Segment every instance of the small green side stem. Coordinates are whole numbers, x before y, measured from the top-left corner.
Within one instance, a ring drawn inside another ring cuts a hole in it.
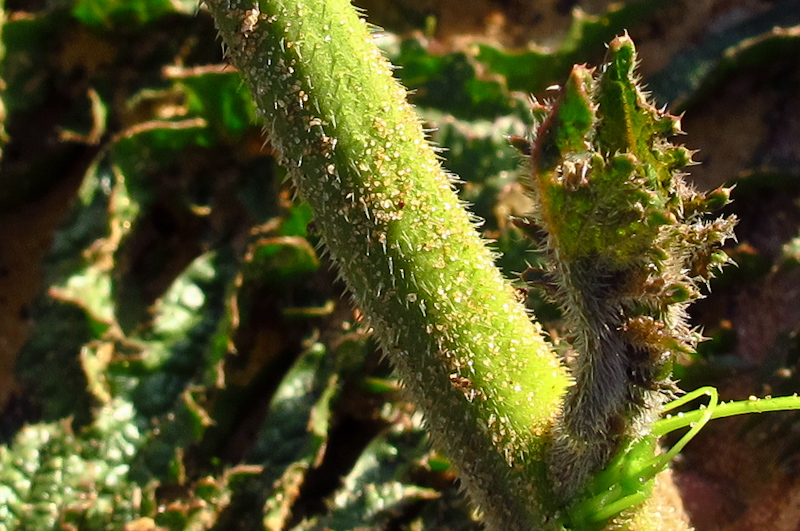
[[[785,411],[791,411],[800,409],[800,398],[796,395],[771,398],[759,398],[753,397],[745,401],[722,402],[714,406],[709,413],[707,409],[703,408],[673,415],[669,415],[657,421],[653,427],[653,434],[658,437],[701,421],[705,415],[711,420],[746,414]]]

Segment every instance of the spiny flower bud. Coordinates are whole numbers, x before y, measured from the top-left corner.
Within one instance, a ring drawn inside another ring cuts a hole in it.
[[[672,397],[671,367],[675,353],[695,349],[697,336],[686,322],[686,306],[700,296],[699,285],[707,282],[721,261],[719,248],[732,235],[733,217],[705,223],[702,215],[729,202],[729,190],[722,188],[704,195],[697,192],[683,180],[683,170],[691,161],[691,150],[671,144],[668,138],[680,132],[680,119],[652,106],[639,86],[634,72],[636,53],[632,41],[624,35],[610,43],[605,66],[597,70],[576,65],[534,136],[531,143],[520,150],[530,155],[532,173],[522,182],[536,203],[530,222],[547,236],[543,244],[549,279],[556,285],[555,297],[562,309],[575,356],[571,366],[575,382],[567,394],[549,453],[549,469],[556,493],[567,500],[628,441],[635,439],[660,411],[661,405]]]

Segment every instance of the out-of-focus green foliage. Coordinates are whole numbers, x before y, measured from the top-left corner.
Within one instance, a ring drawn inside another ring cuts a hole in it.
[[[115,27],[120,28],[147,24],[173,12],[192,13],[196,10],[197,6],[194,2],[183,0],[174,1],[170,0],[76,0],[72,8],[72,15],[81,22],[90,27],[105,29]]]
[[[479,45],[477,60],[487,65],[491,71],[503,75],[509,89],[539,93],[549,85],[562,83],[572,65],[586,60],[597,53],[603,45],[638,21],[648,17],[667,3],[662,0],[638,0],[613,6],[607,12],[600,15],[590,15],[580,10],[575,11],[573,22],[566,36],[556,49],[537,49],[514,52],[506,52],[487,45]]]
[[[379,356],[321,256],[309,206],[296,202],[255,122],[255,109],[237,73],[224,65],[211,18],[192,0],[75,0],[6,13],[2,31],[3,122],[8,135],[0,165],[0,209],[25,217],[27,203],[58,188],[73,196],[71,210],[52,238],[41,295],[32,309],[33,326],[17,365],[30,413],[3,423],[0,451],[0,530],[227,529],[350,529],[365,527],[477,530],[478,526],[457,494],[446,460],[430,455],[420,420],[402,399]],[[664,2],[642,0],[594,17],[579,12],[567,38],[552,50],[514,52],[484,43],[445,55],[430,52],[425,40],[384,35],[381,40],[425,119],[449,169],[460,175],[460,195],[485,222],[485,232],[503,255],[497,259],[509,277],[538,259],[509,219],[530,209],[516,182],[520,162],[505,136],[524,134],[534,121],[523,93],[563,81],[572,63],[598,59],[604,42],[639,21],[649,21]],[[723,47],[705,42],[652,79],[656,96],[692,103],[715,79],[760,60],[779,49],[796,49],[797,8],[788,2],[763,15],[768,25],[744,34],[729,32]],[[768,256],[737,248],[742,276],[761,278],[791,270],[799,255],[796,229],[783,242],[778,273]],[[708,349],[728,352],[735,341],[729,329],[712,330]],[[531,295],[539,316],[545,303]]]
[[[28,426],[18,433],[12,446],[0,448],[0,529],[11,531],[17,529],[63,529],[65,525],[78,525],[94,529],[120,527],[135,519],[141,510],[142,496],[141,488],[129,479],[130,464],[143,440],[134,420],[134,411],[130,403],[114,401],[97,411],[95,422],[79,436],[74,435],[66,421]]]
[[[707,36],[699,45],[688,48],[673,58],[669,66],[651,79],[650,87],[658,101],[678,108],[686,108],[692,101],[708,95],[735,71],[775,59],[777,64],[784,58],[790,60],[800,52],[800,6],[795,2],[786,1],[776,3],[775,7],[753,18],[747,19]]]

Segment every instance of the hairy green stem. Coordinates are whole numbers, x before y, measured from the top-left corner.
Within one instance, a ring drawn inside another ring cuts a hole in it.
[[[390,66],[373,44],[367,28],[347,0],[299,2],[271,0],[206,0],[226,45],[229,59],[247,81],[266,125],[268,139],[289,171],[300,195],[312,205],[325,245],[411,394],[425,414],[434,439],[460,469],[462,482],[483,513],[488,528],[506,531],[557,528],[550,516],[557,509],[548,482],[543,450],[569,378],[498,270],[429,144],[401,86],[392,78]]]

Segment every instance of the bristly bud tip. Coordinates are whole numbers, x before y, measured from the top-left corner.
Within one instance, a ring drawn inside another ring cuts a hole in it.
[[[658,414],[659,406],[670,399],[673,385],[670,375],[674,353],[694,349],[697,339],[687,322],[686,306],[701,295],[698,288],[724,260],[718,248],[732,235],[733,217],[709,223],[701,220],[707,212],[723,207],[730,199],[730,189],[721,188],[706,194],[697,193],[683,179],[683,170],[692,163],[692,150],[670,143],[670,137],[681,133],[681,116],[673,116],[649,103],[634,71],[637,60],[634,44],[626,34],[609,43],[605,66],[597,70],[576,65],[541,119],[531,141],[520,137],[510,138],[511,143],[530,158],[531,173],[523,183],[536,204],[531,220],[522,231],[542,233],[548,283],[556,284],[552,292],[562,310],[576,359],[570,366],[576,383],[568,391],[549,455],[549,467],[556,492],[566,500],[575,495],[589,476],[604,466],[619,447]],[[525,279],[540,285],[544,275],[527,271]]]

